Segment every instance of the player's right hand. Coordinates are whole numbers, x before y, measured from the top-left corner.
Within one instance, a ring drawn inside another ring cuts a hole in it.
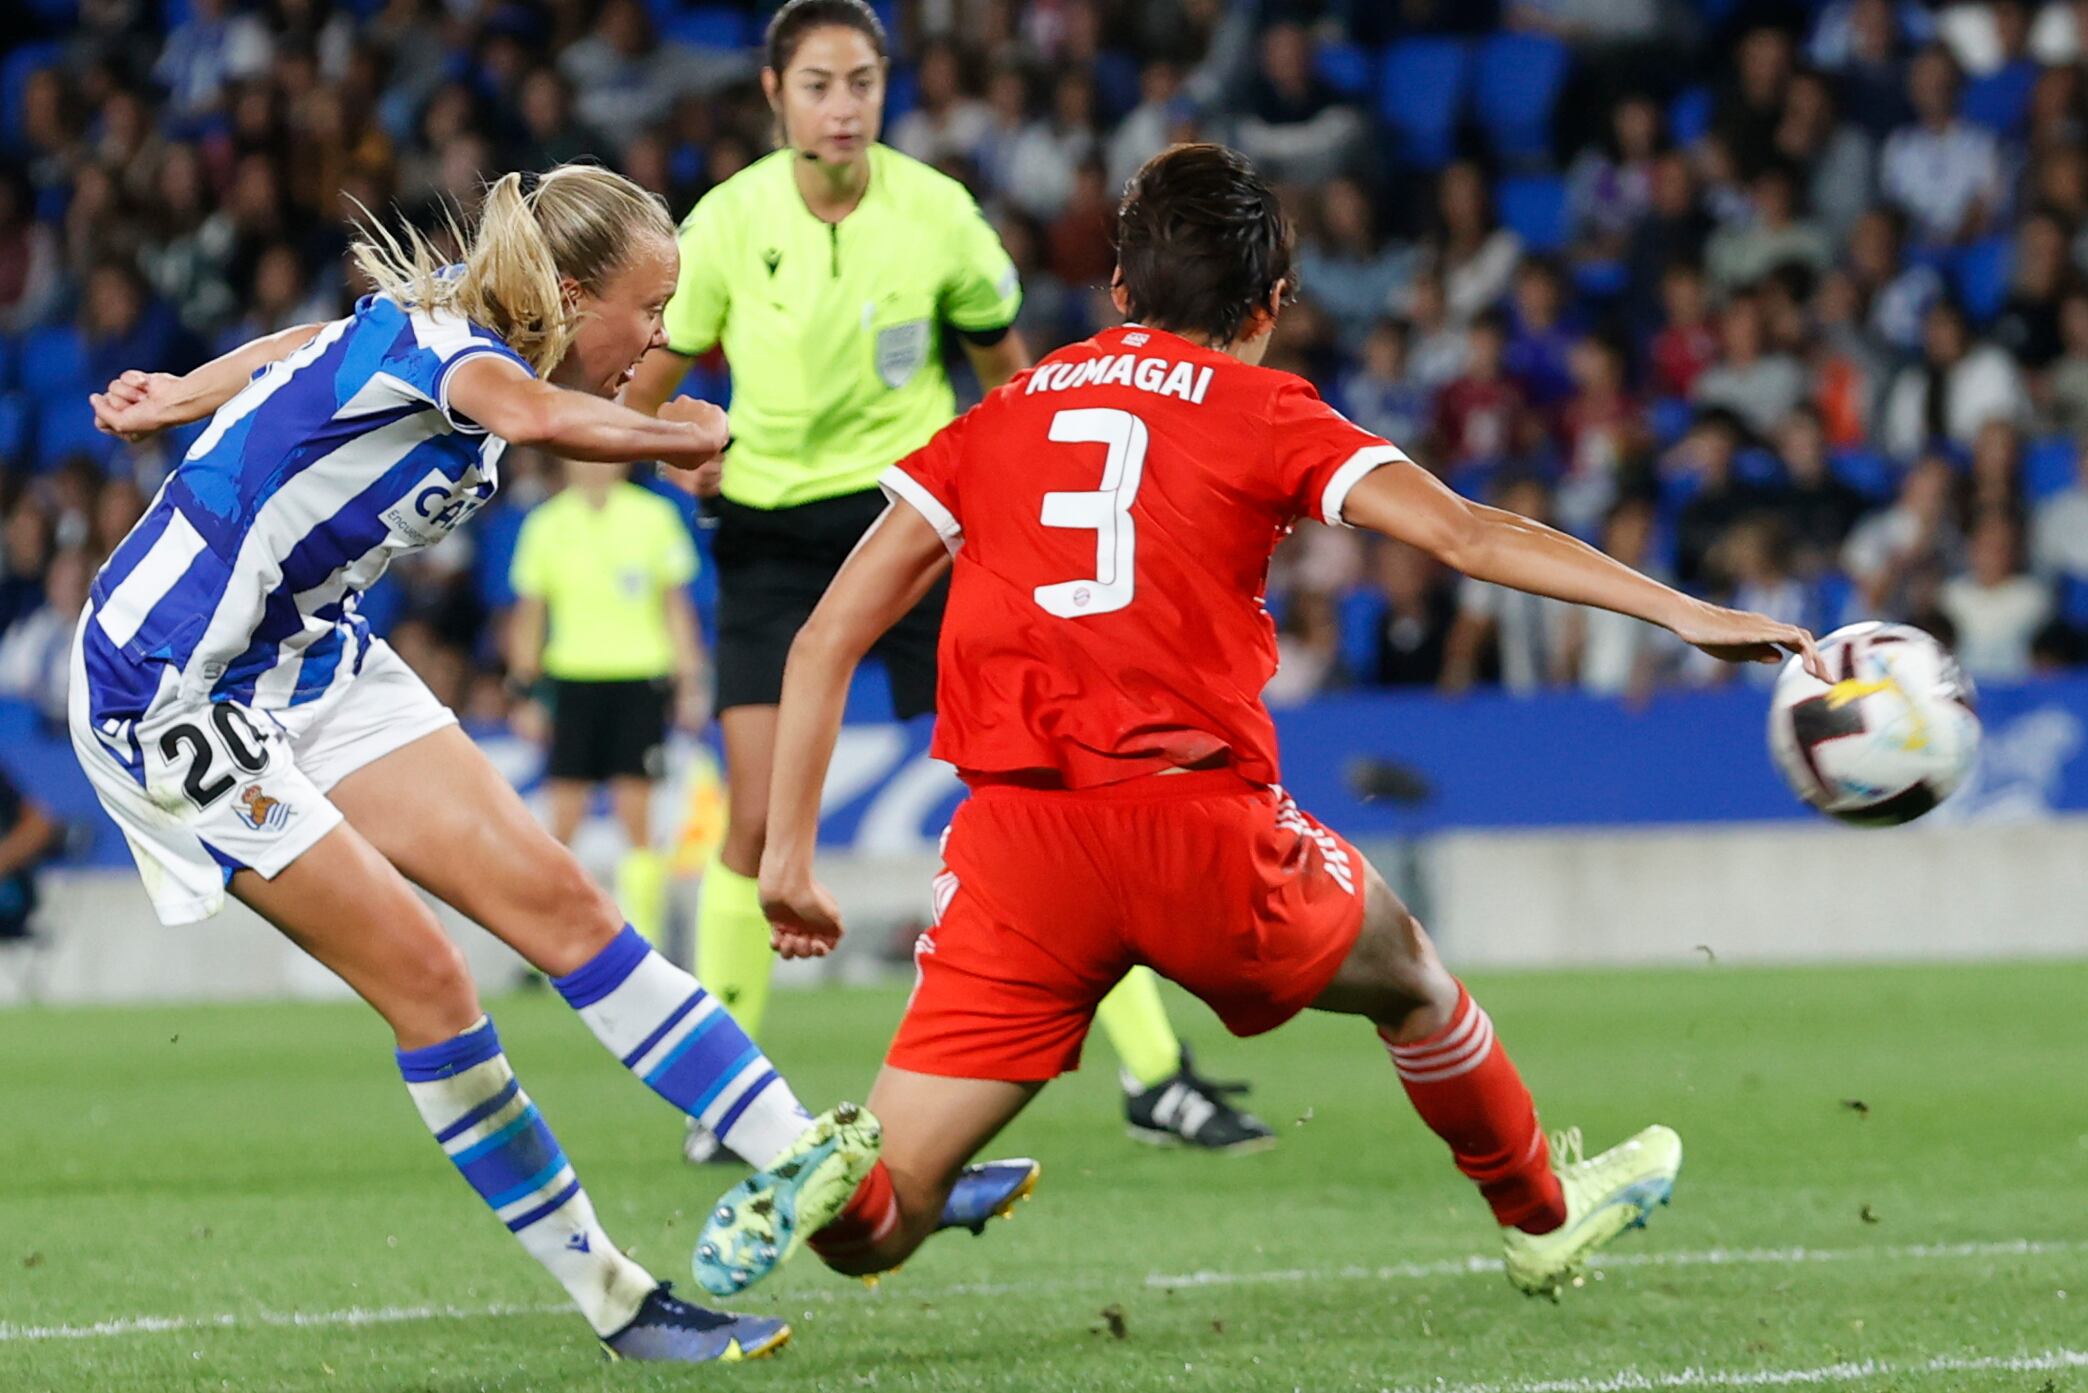
[[[763,910],[772,927],[772,946],[779,956],[788,959],[825,956],[837,944],[844,931],[837,901],[818,881],[808,878],[784,886],[762,882],[760,896]]]
[[[141,440],[181,420],[173,404],[181,379],[176,375],[128,370],[110,383],[106,391],[89,395],[97,430],[129,442]]]
[[[662,403],[656,419],[694,427],[690,448],[662,457],[662,463],[683,473],[680,481],[702,497],[717,492],[717,481],[722,469],[722,454],[731,437],[726,411],[712,403],[684,396]]]
[[[1700,601],[1692,605],[1686,617],[1674,626],[1674,632],[1682,639],[1719,660],[1737,663],[1781,663],[1786,652],[1799,656],[1806,671],[1819,680],[1831,681],[1810,632],[1761,614],[1731,609]]]

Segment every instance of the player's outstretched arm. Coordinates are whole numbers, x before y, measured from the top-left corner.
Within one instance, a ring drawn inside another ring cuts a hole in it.
[[[1456,569],[1479,580],[1629,615],[1666,628],[1714,657],[1733,662],[1781,662],[1786,650],[1801,654],[1809,671],[1826,678],[1809,632],[1762,615],[1720,607],[1676,591],[1568,535],[1518,514],[1470,502],[1410,460],[1397,460],[1371,471],[1350,490],[1341,506],[1344,520],[1421,548]]]
[[[934,527],[913,507],[896,504],[888,508],[847,559],[791,645],[778,715],[765,847],[759,874],[760,897],[773,929],[775,949],[786,958],[825,955],[843,932],[837,905],[812,874],[820,798],[840,726],[851,676],[871,645],[917,604],[948,565],[948,552]]]
[[[456,367],[449,384],[449,402],[456,411],[513,445],[541,448],[567,458],[605,462],[655,459],[678,469],[697,469],[715,460],[730,438],[725,411],[714,405],[685,397],[666,402],[654,415],[645,415],[615,402],[534,379],[508,360],[487,353]]]
[[[158,432],[210,416],[246,386],[256,372],[302,348],[325,326],[307,323],[250,341],[185,375],[128,370],[112,381],[104,392],[89,395],[97,429],[131,442]]]

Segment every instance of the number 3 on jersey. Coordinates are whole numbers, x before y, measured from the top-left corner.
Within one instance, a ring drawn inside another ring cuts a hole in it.
[[[1130,412],[1108,407],[1060,410],[1052,419],[1048,439],[1066,444],[1099,444],[1107,446],[1100,488],[1093,491],[1057,491],[1043,495],[1041,522],[1048,527],[1095,531],[1096,559],[1094,577],[1037,586],[1032,597],[1043,610],[1062,618],[1090,617],[1123,609],[1130,604],[1134,593],[1135,527],[1130,511],[1141,482],[1148,441],[1146,423]]]

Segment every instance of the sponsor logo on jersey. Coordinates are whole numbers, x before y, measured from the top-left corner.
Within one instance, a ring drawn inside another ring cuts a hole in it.
[[[237,813],[252,830],[259,831],[279,832],[286,826],[293,809],[290,805],[265,793],[259,784],[250,784],[241,790],[237,799]]]
[[[452,480],[440,470],[432,470],[380,516],[391,532],[421,547],[437,542],[472,516],[494,494],[494,483],[476,462],[458,480]]]

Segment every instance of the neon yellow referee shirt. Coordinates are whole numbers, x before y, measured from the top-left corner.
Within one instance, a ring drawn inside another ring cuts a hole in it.
[[[721,343],[731,368],[733,445],[723,476],[723,495],[744,506],[772,509],[870,489],[887,466],[923,443],[955,415],[955,397],[941,357],[939,324],[981,333],[1011,326],[1022,301],[1017,273],[992,227],[962,184],[882,144],[871,146],[869,183],[859,204],[840,223],[825,223],[808,209],[793,177],[794,150],[778,150],[710,190],[682,224],[680,278],[664,318],[670,349],[693,357]]]
[[[675,657],[666,615],[667,594],[694,578],[698,560],[686,527],[671,502],[637,485],[621,481],[610,488],[602,507],[594,507],[579,488],[569,487],[532,510],[523,521],[510,571],[516,594],[545,602],[549,630],[541,665],[548,677],[571,681],[651,680],[672,674]]]

